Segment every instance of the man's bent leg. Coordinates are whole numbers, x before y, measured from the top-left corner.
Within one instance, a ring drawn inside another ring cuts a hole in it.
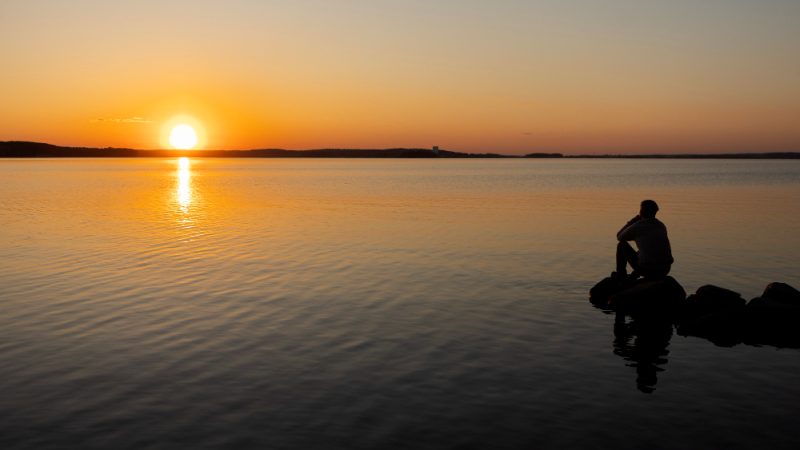
[[[638,268],[638,254],[628,242],[623,241],[619,241],[617,246],[616,259],[616,273],[621,276],[627,273],[627,266],[629,263],[635,272]]]

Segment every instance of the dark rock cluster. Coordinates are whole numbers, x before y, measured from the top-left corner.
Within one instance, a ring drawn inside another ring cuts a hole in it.
[[[776,282],[769,284],[762,295],[747,302],[739,293],[712,285],[704,285],[688,297],[679,283],[672,277],[656,280],[641,279],[636,281],[620,280],[613,276],[602,280],[590,290],[590,301],[599,308],[637,317],[656,317],[669,320],[676,326],[678,335],[706,338],[718,346],[731,346],[739,344],[800,348],[800,291],[787,284]]]

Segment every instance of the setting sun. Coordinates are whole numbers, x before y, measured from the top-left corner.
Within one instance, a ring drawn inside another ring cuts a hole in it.
[[[176,149],[185,150],[193,149],[197,145],[198,139],[194,128],[186,124],[179,124],[172,128],[169,138],[169,142],[172,147]]]

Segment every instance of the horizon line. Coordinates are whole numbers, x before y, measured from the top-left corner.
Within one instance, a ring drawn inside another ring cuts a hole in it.
[[[772,151],[754,152],[750,151],[736,152],[669,152],[647,153],[588,153],[553,151],[529,151],[524,153],[514,154],[499,153],[491,151],[467,152],[442,148],[438,146],[426,147],[389,147],[377,148],[355,147],[328,147],[297,149],[291,149],[275,147],[250,148],[184,149],[153,148],[66,146],[45,142],[18,140],[0,141],[0,150],[6,145],[33,147],[47,147],[63,150],[116,151],[150,152],[169,153],[178,156],[189,156],[193,155],[215,157],[211,155],[201,155],[205,153],[223,152],[227,153],[268,152],[306,153],[311,152],[387,152],[396,151],[419,152],[429,152],[435,156],[442,153],[451,157],[490,156],[505,158],[546,157],[563,158],[693,158],[697,159],[708,158],[751,158],[756,159],[760,157],[771,158],[784,158],[791,159],[800,158],[800,151]],[[128,155],[118,157],[157,157],[163,155]],[[44,157],[83,157],[79,155],[49,155]],[[5,157],[1,151],[0,157]]]

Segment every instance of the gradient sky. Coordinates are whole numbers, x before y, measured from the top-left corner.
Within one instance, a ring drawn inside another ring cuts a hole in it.
[[[543,1],[411,0],[176,1],[0,0],[0,140],[30,140],[77,146],[165,148],[165,131],[175,121],[190,120],[201,128],[204,148],[428,147],[435,145],[459,151],[601,153],[800,151],[800,0]]]

